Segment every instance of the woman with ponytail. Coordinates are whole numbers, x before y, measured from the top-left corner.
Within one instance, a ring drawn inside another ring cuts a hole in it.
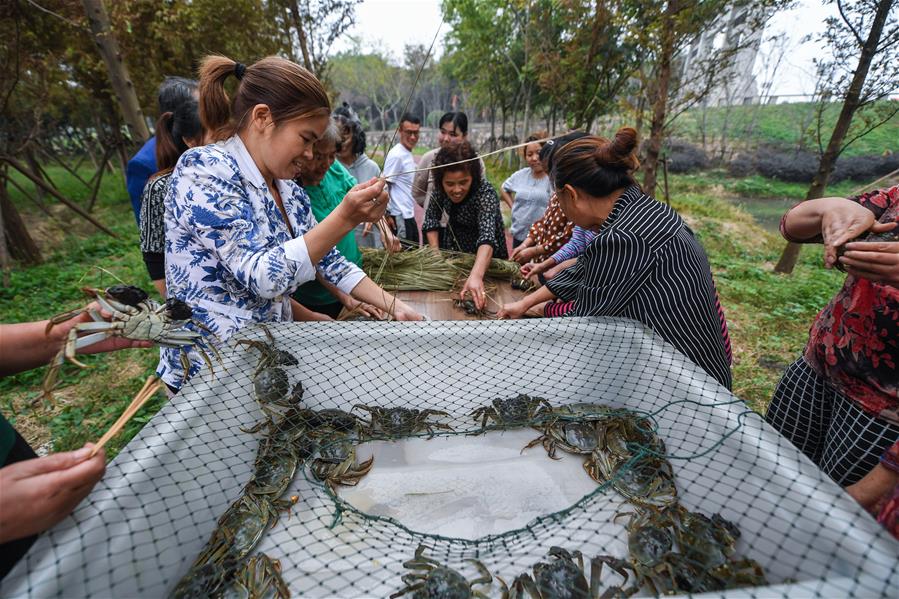
[[[562,146],[555,154],[551,172],[557,197],[564,213],[574,224],[597,233],[574,266],[560,273],[540,289],[500,311],[499,317],[518,318],[533,306],[557,297],[574,303],[570,316],[614,316],[637,320],[649,326],[728,389],[732,381],[727,330],[705,252],[688,227],[674,210],[644,193],[632,175],[639,165],[635,152],[637,145],[636,130],[622,127],[612,140],[594,136],[587,136]]]
[[[172,112],[166,112],[161,115],[156,124],[156,138],[155,157],[159,171],[150,178],[144,188],[141,196],[140,219],[140,245],[146,267],[153,283],[162,297],[166,297],[164,258],[165,229],[164,218],[164,200],[169,188],[172,171],[181,155],[190,148],[203,144],[204,138],[202,125],[200,121],[197,101],[191,98],[185,100]]]
[[[418,320],[422,317],[373,283],[363,272],[334,249],[338,241],[362,222],[379,221],[387,206],[380,196],[385,183],[375,178],[353,187],[334,210],[320,223],[315,221],[307,194],[292,180],[300,174],[300,161],[312,159],[313,145],[329,124],[330,104],[323,86],[309,71],[285,59],[269,56],[247,67],[223,56],[209,56],[200,64],[200,119],[213,144],[186,151],[173,171],[170,190],[165,200],[166,246],[165,264],[168,295],[191,304],[195,318],[217,337],[209,342],[224,342],[244,326],[257,322],[290,321],[303,310],[289,295],[302,283],[315,279],[316,273],[345,293],[393,315],[397,320]],[[177,350],[163,349],[158,375],[174,390],[203,364],[196,352],[190,352],[190,372],[183,372]],[[224,85],[234,78],[233,98],[229,98]]]

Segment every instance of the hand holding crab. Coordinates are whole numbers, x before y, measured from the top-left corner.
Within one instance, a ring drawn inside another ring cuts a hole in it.
[[[55,327],[65,322],[68,327],[55,334],[65,341],[56,357],[52,360],[43,385],[44,396],[49,398],[58,376],[59,368],[66,359],[83,368],[88,367],[75,357],[76,353],[96,344],[92,351],[104,351],[104,345],[124,347],[138,347],[156,344],[181,350],[183,366],[188,369],[186,349],[194,346],[212,370],[206,349],[218,355],[213,345],[207,343],[201,333],[184,327],[189,322],[214,338],[213,334],[200,323],[192,319],[192,310],[185,302],[171,297],[163,305],[151,300],[146,292],[138,287],[123,285],[118,285],[105,289],[84,288],[84,292],[96,300],[86,307],[58,315],[49,320],[46,331],[49,338]]]

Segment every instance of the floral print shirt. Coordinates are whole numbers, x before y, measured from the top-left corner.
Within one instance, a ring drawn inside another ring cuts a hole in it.
[[[804,355],[807,362],[838,389],[868,413],[899,426],[899,288],[848,275],[842,288],[820,313],[811,327],[809,340]],[[873,212],[878,222],[899,222],[899,185],[894,187],[870,192],[852,199]],[[786,239],[797,242],[821,242],[820,238],[808,240],[791,239],[784,233]],[[780,228],[784,231],[784,220]]]
[[[546,251],[544,257],[552,255],[570,240],[574,225],[566,217],[555,194],[550,197],[548,206],[542,217],[533,223],[529,230],[528,235],[536,245],[543,245]],[[538,257],[536,260],[542,259]]]
[[[183,300],[193,308],[193,319],[205,326],[219,342],[224,342],[246,325],[257,322],[288,321],[292,319],[290,295],[301,283],[314,279],[316,271],[347,294],[365,275],[333,248],[315,265],[311,261],[302,236],[317,224],[311,210],[309,198],[301,187],[288,180],[276,180],[290,227],[286,223],[263,177],[238,135],[222,142],[192,149],[183,154],[174,170],[165,203],[165,249],[166,283],[169,296]],[[190,369],[186,376],[180,364],[179,349],[163,348],[157,373],[170,387],[179,388],[184,380],[198,371],[203,362],[195,349],[189,352]],[[206,332],[201,330],[209,343],[215,342]]]

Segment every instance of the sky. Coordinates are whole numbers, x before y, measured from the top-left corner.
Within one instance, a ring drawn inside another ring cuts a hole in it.
[[[802,37],[810,34],[814,36],[823,30],[825,17],[835,13],[835,8],[814,0],[799,0],[792,10],[779,12],[771,21],[764,34],[765,39],[756,62],[756,76],[760,81],[771,80],[773,95],[813,94],[815,80],[812,59],[823,51],[814,41],[802,42]],[[364,0],[357,8],[356,25],[349,31],[349,35],[361,40],[364,46],[375,45],[386,50],[397,59],[401,59],[404,46],[409,43],[430,44],[441,22],[440,0]],[[766,74],[766,56],[771,56],[776,45],[771,39],[780,40],[785,48],[784,57],[773,78]],[[335,51],[348,48],[352,42],[342,38],[335,46]],[[439,38],[434,53],[438,57],[443,49]],[[447,28],[444,24],[440,33],[441,39]]]

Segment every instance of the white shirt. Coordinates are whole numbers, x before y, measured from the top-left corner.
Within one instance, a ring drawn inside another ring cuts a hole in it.
[[[400,143],[392,148],[387,155],[382,175],[388,178],[388,191],[389,197],[388,212],[394,216],[400,216],[404,219],[412,218],[414,214],[414,200],[412,195],[413,175],[412,171],[416,168],[412,153]],[[405,173],[400,175],[390,178],[396,173]]]

